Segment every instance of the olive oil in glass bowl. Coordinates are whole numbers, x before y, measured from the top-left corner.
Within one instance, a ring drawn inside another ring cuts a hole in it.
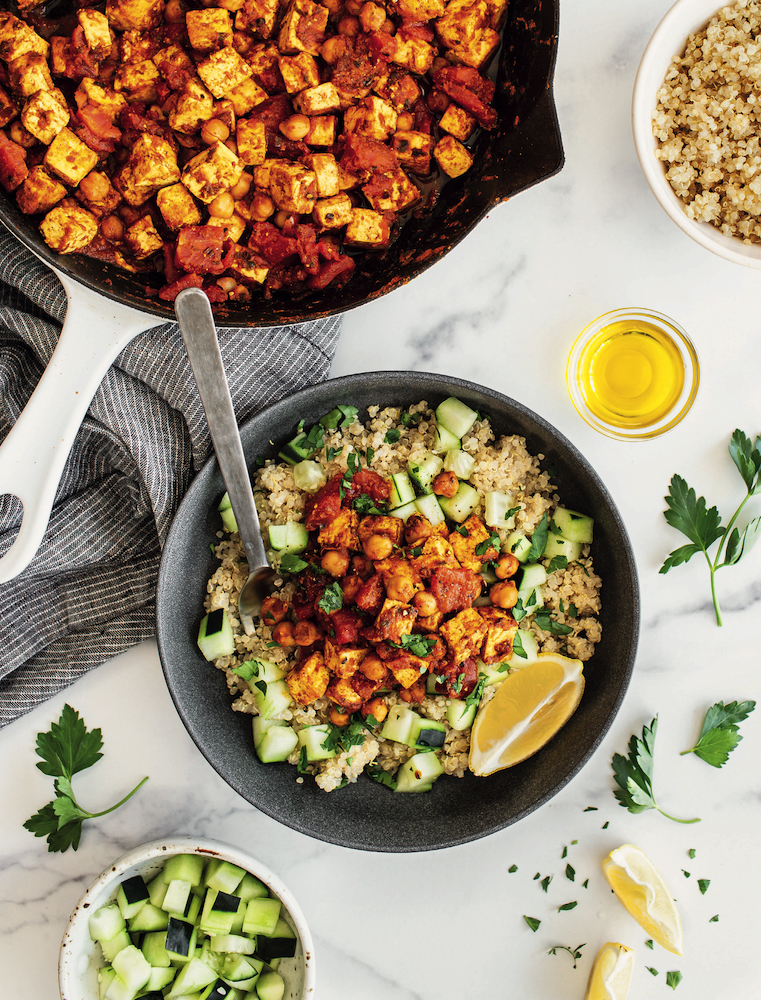
[[[699,384],[699,364],[696,351],[685,331],[669,318],[652,310],[628,308],[606,313],[588,325],[574,343],[567,365],[567,383],[572,402],[581,416],[596,430],[618,440],[645,440],[659,435],[674,427],[685,415],[695,399]]]

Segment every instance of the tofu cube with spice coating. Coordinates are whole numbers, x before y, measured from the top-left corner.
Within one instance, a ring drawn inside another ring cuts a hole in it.
[[[298,705],[308,705],[324,695],[330,682],[330,674],[325,664],[323,654],[319,652],[314,652],[305,659],[301,661],[286,675],[285,680],[292,698]]]
[[[329,13],[327,7],[309,0],[292,0],[282,21],[278,37],[278,47],[280,52],[289,54],[301,51],[309,52],[316,57],[319,53],[320,47],[324,41]]]
[[[496,607],[479,607],[478,611],[487,626],[487,632],[483,642],[480,656],[484,663],[488,664],[500,662],[510,656],[513,650],[513,641],[519,625],[510,614]]]
[[[303,157],[303,163],[315,173],[316,192],[317,198],[329,198],[339,194],[341,190],[340,186],[339,165],[332,153],[314,153]]]
[[[217,195],[234,187],[240,179],[246,164],[222,142],[218,141],[194,157],[187,163],[182,173],[182,182],[194,197],[208,205]]]
[[[213,106],[214,100],[211,94],[201,83],[198,79],[193,78],[188,81],[178,98],[174,109],[170,111],[168,118],[170,126],[173,130],[189,135],[196,134],[203,126],[204,122],[211,120],[214,114]]]
[[[127,106],[126,98],[121,94],[117,94],[111,87],[104,87],[91,78],[84,77],[81,81],[75,93],[76,106],[81,107],[88,103],[96,105],[109,119],[112,123],[116,123],[122,110]]]
[[[15,104],[3,87],[0,87],[0,128],[4,127],[17,116],[18,112]]]
[[[361,707],[364,701],[363,697],[352,685],[350,678],[334,677],[331,681],[325,693],[326,697],[335,704],[343,708],[346,712],[351,713],[358,711]]]
[[[83,30],[86,46],[96,60],[104,60],[110,55],[114,38],[113,33],[110,28],[107,17],[101,12],[93,9],[84,9],[77,12],[77,19]]]
[[[70,187],[76,187],[79,183],[98,163],[98,155],[87,146],[68,128],[64,127],[55,137],[49,145],[43,161],[46,167]]]
[[[341,678],[351,677],[356,671],[368,652],[368,648],[334,644],[329,638],[325,638],[324,654],[325,664],[332,674]]]
[[[484,548],[485,544],[491,537],[491,533],[478,516],[472,515],[459,527],[463,530],[455,530],[450,533],[449,540],[456,558],[460,565],[480,574],[484,561],[492,561],[499,557],[499,544]],[[482,550],[479,555],[477,548]]]
[[[402,636],[410,634],[417,618],[417,611],[408,604],[386,598],[375,620],[375,627],[384,641],[400,643]]]
[[[362,190],[375,211],[382,212],[388,211],[396,213],[404,212],[419,202],[422,196],[420,191],[400,166],[393,171],[382,175],[376,174],[370,183],[363,186]]]
[[[276,206],[284,211],[299,214],[308,214],[312,212],[316,198],[316,180],[314,172],[298,163],[287,161],[277,161],[271,168],[269,178],[269,189]]]
[[[52,90],[41,90],[31,96],[25,103],[21,112],[21,120],[24,127],[27,131],[45,145],[49,145],[60,131],[68,125],[70,118],[69,111]]]
[[[466,172],[472,164],[473,160],[469,151],[456,138],[446,135],[434,146],[434,156],[442,170],[450,177],[455,178]]]
[[[475,68],[480,68],[494,52],[499,43],[499,35],[490,25],[491,15],[486,0],[450,0],[444,15],[436,21],[436,32],[440,40],[452,53],[458,61]]]
[[[223,8],[203,8],[199,10],[188,10],[185,14],[188,37],[191,47],[200,52],[210,52],[233,44],[233,25],[229,12]]]
[[[138,102],[149,104],[155,103],[158,99],[157,85],[161,79],[160,73],[151,58],[140,61],[126,63],[117,69],[114,79],[114,90],[124,96],[129,103]]]
[[[446,641],[453,656],[454,662],[458,664],[470,657],[477,657],[487,633],[488,625],[479,614],[477,608],[467,608],[442,624],[440,631]]]
[[[177,231],[184,226],[194,226],[201,222],[201,214],[195,201],[185,186],[180,182],[160,189],[156,195],[156,202],[165,224],[173,231]]]
[[[263,284],[270,270],[255,262],[253,251],[246,247],[235,246],[233,254],[233,260],[230,266],[239,276],[243,280],[259,284]]]
[[[40,225],[40,229],[45,242],[56,252],[64,254],[72,253],[82,250],[94,239],[98,231],[98,222],[94,216],[72,199],[66,199],[45,215]]]
[[[156,229],[149,215],[145,215],[126,230],[124,238],[136,258],[143,259],[163,249],[163,240]]]
[[[320,82],[320,73],[318,65],[314,57],[307,53],[303,52],[296,55],[281,56],[277,62],[288,94],[295,94],[305,90],[316,88]]]
[[[477,126],[477,120],[462,108],[452,102],[445,111],[439,122],[441,129],[463,142],[467,140],[473,133]]]
[[[115,29],[124,31],[128,30],[149,31],[162,23],[165,6],[164,0],[107,0],[105,13],[111,27]]]
[[[508,6],[508,0],[486,0],[489,19],[489,25],[492,29],[497,30],[501,27],[505,20]]]
[[[374,95],[369,95],[344,112],[344,127],[347,132],[354,132],[362,136],[384,141],[395,131],[398,117],[396,110],[389,103]]]
[[[446,8],[446,0],[389,0],[387,7],[389,13],[397,13],[403,21],[423,23],[430,20],[441,17],[444,13]]]
[[[293,102],[294,106],[298,112],[310,116],[324,115],[340,109],[341,101],[337,89],[333,83],[329,81],[308,87],[296,95]]]
[[[267,148],[264,121],[241,119],[237,122],[236,131],[236,142],[238,154],[246,165],[255,166],[265,162]]]
[[[264,39],[270,38],[275,28],[280,7],[279,0],[245,0],[236,16],[235,26],[238,31],[249,31]]]
[[[310,128],[304,140],[309,146],[319,146],[323,147],[332,146],[336,140],[336,117],[332,115],[310,117]]]
[[[233,105],[235,113],[239,118],[246,115],[255,107],[267,99],[267,93],[250,77],[245,79],[235,87],[224,95]]]
[[[353,208],[351,220],[347,226],[344,237],[344,242],[347,246],[358,249],[362,248],[381,247],[387,246],[390,238],[390,230],[389,223],[386,217],[379,213],[368,209]]]
[[[392,139],[392,147],[403,167],[420,176],[427,176],[431,171],[431,157],[435,143],[433,137],[426,133],[400,130],[395,133]]]
[[[241,239],[246,228],[247,223],[239,214],[235,213],[229,218],[221,218],[210,216],[206,225],[221,228],[224,234],[224,238],[236,243]]]
[[[10,62],[27,53],[36,52],[47,58],[51,45],[27,24],[18,18],[6,12],[0,12],[0,59]]]
[[[67,188],[48,173],[43,166],[39,165],[31,168],[26,178],[16,190],[16,200],[21,211],[25,214],[35,214],[49,211],[67,195]]]
[[[198,75],[211,93],[217,98],[221,98],[238,86],[241,82],[253,74],[253,70],[243,58],[232,48],[227,47],[215,52],[197,66]]]
[[[8,63],[8,73],[12,91],[24,97],[28,97],[41,90],[51,90],[54,86],[47,60],[43,54],[36,52],[28,52]]]
[[[322,549],[348,548],[354,550],[359,548],[358,528],[359,524],[359,515],[355,510],[348,508],[342,508],[337,516],[319,530],[318,543]]]
[[[128,161],[115,178],[115,185],[129,204],[135,207],[142,205],[160,189],[175,183],[181,179],[175,152],[167,141],[160,137],[145,132],[138,139],[132,148]]]
[[[408,689],[420,678],[427,668],[428,665],[426,661],[411,654],[403,654],[398,657],[388,660],[387,665],[395,679],[403,688]]]
[[[144,33],[134,30],[130,30],[121,34],[118,41],[118,63],[125,64],[131,62],[138,62],[155,57],[161,46],[161,38],[157,33],[151,32]]]
[[[428,72],[436,55],[436,49],[430,44],[418,38],[401,38],[397,36],[396,47],[391,57],[392,62],[403,67],[411,72],[421,76]]]

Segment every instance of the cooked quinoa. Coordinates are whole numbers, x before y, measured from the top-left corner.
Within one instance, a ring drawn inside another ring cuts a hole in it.
[[[703,30],[690,35],[684,54],[674,57],[657,96],[657,106],[653,114],[653,132],[659,144],[654,155],[665,163],[667,177],[676,194],[683,200],[688,218],[713,224],[726,235],[739,237],[746,243],[761,243],[761,59],[761,0],[742,0],[720,9]]]
[[[548,472],[541,469],[542,455],[531,456],[522,437],[514,434],[497,439],[487,418],[478,420],[460,446],[475,459],[475,469],[468,482],[482,495],[494,489],[515,495],[517,511],[507,527],[496,529],[503,543],[514,529],[531,536],[546,511],[550,517],[560,499]],[[348,453],[374,451],[371,469],[386,478],[407,468],[408,461],[431,449],[436,425],[434,414],[425,401],[403,410],[397,407],[370,407],[365,424],[356,419],[350,426],[325,432],[324,448],[313,457],[325,468],[327,478],[346,469]],[[213,661],[225,673],[234,711],[254,715],[258,712],[249,684],[232,670],[249,659],[265,659],[287,669],[294,666],[293,653],[274,642],[272,628],[258,620],[253,634],[246,634],[237,613],[237,598],[249,572],[239,536],[220,531],[215,551],[220,566],[208,582],[204,610],[226,609],[235,635],[235,654]],[[602,636],[599,617],[601,580],[595,572],[588,545],[583,547],[581,559],[551,573],[542,589],[546,608],[553,620],[571,629],[568,634],[558,635],[541,629],[532,615],[521,619],[520,628],[533,632],[541,652],[559,652],[586,662]],[[329,791],[356,780],[370,761],[391,774],[416,751],[403,744],[381,738],[377,730],[365,733],[364,742],[328,760],[308,765],[308,771],[323,790]],[[255,489],[258,512],[266,539],[270,525],[303,520],[307,494],[295,487],[292,466],[270,460],[256,472]],[[421,715],[446,725],[445,745],[437,752],[446,774],[462,777],[468,768],[469,730],[455,730],[446,723],[447,696],[431,694],[413,708]],[[306,706],[293,704],[279,716],[296,728],[327,722],[331,702],[325,696]],[[276,577],[276,595],[289,604],[296,589],[291,578]],[[384,696],[390,709],[399,699],[399,693],[393,689]],[[389,430],[399,431],[399,439],[389,444],[385,440]],[[482,700],[493,697],[495,686],[486,687]],[[297,748],[288,759],[294,766],[300,760]],[[276,566],[276,553],[269,552],[270,560]],[[473,512],[484,515],[482,505]]]

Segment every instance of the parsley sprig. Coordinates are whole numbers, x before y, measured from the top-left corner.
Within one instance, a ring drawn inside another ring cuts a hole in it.
[[[25,822],[22,826],[37,837],[46,837],[49,852],[64,852],[70,847],[77,851],[84,820],[109,814],[126,802],[149,779],[143,778],[131,792],[110,808],[97,812],[90,812],[81,808],[74,795],[71,781],[75,774],[91,766],[102,758],[102,733],[100,727],[89,731],[75,709],[66,704],[57,723],[52,723],[50,730],[37,735],[36,754],[43,759],[36,765],[44,774],[54,777],[56,797]]]
[[[567,951],[573,960],[573,968],[577,969],[577,961],[582,957],[581,950],[587,945],[584,943],[574,947],[562,945],[553,946],[548,952],[549,955],[557,955],[558,952]]]
[[[725,527],[721,523],[721,515],[715,506],[708,508],[705,498],[696,496],[696,492],[677,474],[670,481],[669,495],[665,498],[668,508],[664,513],[666,521],[689,539],[689,543],[671,552],[662,565],[660,573],[664,574],[674,567],[687,562],[698,552],[703,552],[709,568],[711,592],[717,625],[721,626],[723,622],[716,590],[715,574],[718,569],[736,564],[752,547],[761,535],[761,517],[754,517],[741,532],[736,523],[747,501],[761,492],[761,434],[752,441],[742,430],[736,429],[732,435],[727,449],[746,486],[746,494]],[[708,551],[718,540],[719,544],[712,558]]]
[[[726,705],[720,701],[709,708],[705,716],[698,741],[694,747],[681,752],[681,756],[692,752],[712,766],[720,768],[727,762],[729,753],[737,746],[742,739],[738,730],[739,723],[745,720],[754,709],[756,704],[754,701],[738,702],[734,701]]]

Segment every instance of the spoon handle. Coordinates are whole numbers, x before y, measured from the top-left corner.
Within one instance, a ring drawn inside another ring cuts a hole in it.
[[[175,301],[175,311],[205,412],[214,448],[231,503],[251,572],[268,564],[250,479],[220,351],[209,299],[199,288],[188,288],[179,293]]]

